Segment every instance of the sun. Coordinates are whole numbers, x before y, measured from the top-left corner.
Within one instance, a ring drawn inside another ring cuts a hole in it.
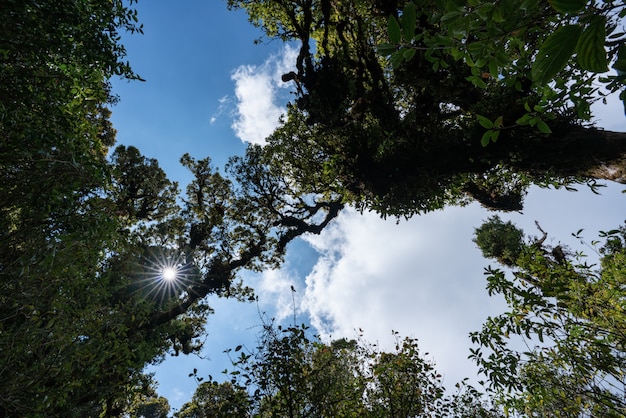
[[[176,268],[167,266],[168,267],[163,268],[161,272],[161,275],[164,280],[171,281],[175,280],[177,277],[177,270]]]
[[[150,247],[142,257],[138,266],[137,285],[142,288],[141,292],[146,297],[158,301],[161,305],[175,301],[177,301],[186,294],[186,290],[193,281],[196,275],[191,275],[192,267],[187,263],[185,254],[175,252],[174,250],[165,248]]]

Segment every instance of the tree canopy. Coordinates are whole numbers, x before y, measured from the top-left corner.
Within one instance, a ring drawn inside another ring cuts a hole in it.
[[[282,126],[268,140],[268,162],[281,161],[299,168],[298,180],[314,184],[322,177],[332,180],[346,201],[363,208],[374,209],[384,215],[407,216],[474,199],[493,209],[520,211],[525,190],[530,183],[543,185],[593,181],[597,178],[621,179],[624,135],[598,130],[585,124],[597,89],[593,86],[594,72],[614,61],[621,68],[623,56],[619,47],[623,36],[615,29],[624,4],[604,3],[585,15],[581,8],[552,6],[545,2],[525,2],[521,8],[513,1],[499,3],[440,1],[393,2],[308,0],[288,1],[229,0],[230,7],[246,9],[252,23],[262,28],[267,36],[301,44],[295,65],[298,71],[283,75],[283,81],[294,83],[297,95]],[[572,50],[544,72],[541,67],[555,61],[549,46],[559,41],[561,31],[575,30],[581,43],[574,59]],[[584,52],[587,38],[594,38],[588,49],[603,57],[601,65],[591,65]],[[313,156],[318,173],[301,161],[303,155]],[[623,86],[623,79],[613,76],[610,89],[616,90]]]
[[[508,240],[508,250],[493,252],[489,241],[481,239],[476,241],[485,254],[502,262],[500,254],[506,253],[505,264],[513,269],[511,275],[500,269],[486,268],[489,295],[503,295],[508,305],[508,312],[488,319],[481,331],[473,333],[471,337],[476,346],[472,351],[472,356],[488,379],[489,388],[496,398],[508,411],[525,416],[556,416],[569,417],[592,416],[620,417],[626,412],[626,401],[623,394],[626,327],[624,312],[625,247],[625,228],[621,228],[601,233],[604,243],[600,248],[599,241],[594,244],[600,258],[599,264],[589,263],[583,252],[573,252],[559,245],[550,246],[545,243],[547,233],[540,229],[543,235],[540,239],[532,238],[521,244],[519,240]],[[494,217],[477,230],[477,237],[488,229],[502,241],[512,235],[510,231],[514,226]],[[518,230],[516,236],[523,236],[522,231]]]
[[[297,94],[282,125],[269,137],[266,147],[249,146],[244,156],[232,157],[223,174],[206,159],[183,155],[180,162],[194,177],[182,194],[156,162],[129,145],[113,148],[116,139],[108,108],[116,103],[108,81],[115,76],[139,80],[126,61],[121,32],[142,32],[131,0],[7,1],[0,11],[0,259],[0,416],[117,416],[134,410],[160,417],[168,410],[142,371],[168,354],[191,353],[200,349],[206,318],[212,311],[209,296],[253,299],[253,292],[237,276],[243,270],[258,271],[279,266],[289,243],[304,233],[320,233],[346,205],[376,210],[383,215],[407,216],[474,199],[495,210],[519,210],[528,184],[561,185],[605,179],[623,181],[625,134],[598,130],[586,124],[595,92],[591,80],[610,65],[624,72],[623,35],[616,30],[624,5],[606,1],[585,13],[586,2],[524,2],[524,7],[480,2],[325,0],[229,0],[229,7],[244,8],[267,35],[301,43],[295,72],[283,75],[283,81],[293,83]],[[508,295],[514,314],[494,320],[511,331],[546,335],[558,345],[550,351],[524,354],[531,359],[523,369],[494,326],[473,337],[496,352],[489,360],[474,352],[507,408],[541,411],[544,393],[533,392],[541,378],[551,384],[550,412],[572,396],[581,397],[573,412],[619,413],[622,401],[592,379],[621,377],[622,330],[619,292],[623,232],[609,232],[601,273],[571,262],[568,253],[521,241],[520,231],[492,220],[495,231],[484,230],[475,239],[486,253],[519,270],[514,282],[491,270],[490,286]],[[415,340],[402,341],[394,354],[346,342],[328,345],[310,341],[300,328],[267,329],[257,359],[242,357],[237,364],[260,390],[250,401],[258,413],[342,414],[347,411],[401,416],[458,407],[445,396],[432,366],[419,357]],[[229,385],[204,384],[193,403],[229,396],[228,414],[250,407],[235,380]],[[605,79],[609,89],[623,89],[623,74]],[[546,311],[562,322],[535,322]],[[507,397],[511,390],[531,396],[526,400]],[[301,379],[306,371],[316,371],[318,380]],[[501,371],[506,366],[519,381],[515,383]],[[554,45],[565,39],[565,49],[554,52]],[[415,385],[399,387],[408,378]]]
[[[386,352],[362,340],[338,340],[326,344],[309,335],[305,325],[284,327],[269,322],[264,324],[258,345],[252,352],[242,346],[227,351],[237,356],[233,361],[234,370],[229,372],[231,379],[219,384],[209,377],[209,381],[200,384],[191,402],[186,403],[175,416],[181,418],[246,416],[255,417],[419,417],[424,416],[459,417],[499,417],[497,408],[485,401],[477,391],[461,382],[456,385],[457,390],[451,394],[446,393],[442,383],[442,376],[437,372],[433,363],[424,359],[419,352],[417,340],[410,338],[401,338],[395,331],[396,346],[394,351]]]
[[[230,180],[211,167],[210,160],[183,156],[181,163],[191,171],[195,179],[186,189],[186,199],[179,196],[178,185],[169,180],[156,160],[145,157],[134,147],[120,146],[111,151],[116,134],[109,120],[109,107],[115,103],[108,81],[112,76],[139,79],[124,60],[126,52],[120,42],[120,31],[141,32],[132,2],[94,0],[65,2],[43,1],[9,2],[0,12],[0,136],[1,195],[0,226],[0,369],[2,373],[0,412],[3,416],[119,416],[147,386],[142,371],[147,364],[157,362],[167,353],[190,353],[199,349],[207,315],[212,311],[206,296],[250,298],[252,291],[235,278],[238,270],[267,268],[279,264],[287,243],[302,232],[319,232],[341,208],[339,201],[308,199],[284,175],[261,165],[242,166],[233,162]],[[167,280],[163,272],[166,267],[176,271],[176,280]],[[247,160],[256,161],[252,151]]]
[[[92,408],[95,394],[98,402],[107,403],[111,390],[122,391],[134,365],[123,351],[111,364],[111,351],[116,343],[106,336],[116,332],[117,323],[107,316],[108,285],[100,278],[100,264],[105,253],[117,246],[116,223],[104,196],[108,179],[107,148],[114,143],[115,132],[110,123],[108,106],[114,102],[108,83],[110,77],[118,75],[133,79],[138,78],[124,61],[125,50],[119,42],[120,31],[140,32],[133,9],[111,1],[11,1],[4,2],[0,14],[0,168],[1,176],[0,193],[2,204],[0,212],[0,363],[3,397],[0,406],[2,415],[27,416],[45,411],[54,414],[61,410],[81,415]],[[116,380],[123,368],[123,382]]]

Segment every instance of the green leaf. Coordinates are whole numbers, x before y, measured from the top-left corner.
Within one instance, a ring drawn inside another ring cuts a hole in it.
[[[587,0],[549,0],[549,4],[553,7],[552,8],[561,13],[575,13],[583,9],[587,5]]]
[[[481,88],[485,89],[487,86],[483,79],[479,76],[468,76],[470,77],[465,78],[477,87]]]
[[[626,59],[619,58],[613,63],[613,67],[618,73],[625,73],[626,71]]]
[[[496,61],[492,59],[492,60],[489,61],[489,66],[488,64],[489,71],[492,76],[497,76],[498,74],[498,66]]]
[[[484,147],[486,147],[489,143],[491,140],[493,131],[491,130],[487,130],[483,135],[481,139],[481,145]]]
[[[579,25],[567,25],[559,28],[545,40],[540,48],[535,62],[532,67],[531,74],[534,81],[539,84],[545,84],[553,79],[555,75],[564,68],[572,56],[576,48],[582,29]]]
[[[402,32],[406,41],[410,40],[414,37],[416,26],[416,5],[412,2],[408,2],[403,11],[401,22],[402,24]]]
[[[457,48],[452,48],[448,51],[449,53],[455,61],[461,59],[464,55],[464,53],[460,50]]]
[[[503,67],[508,64],[511,60],[511,58],[507,53],[504,47],[499,47],[496,51],[495,56],[494,54],[496,62],[499,67]]]
[[[536,124],[537,128],[543,133],[548,134],[552,133],[552,132],[548,125],[542,120],[538,120]]]
[[[531,118],[531,114],[527,113],[523,115],[523,116],[516,120],[516,124],[524,126],[524,125],[528,125]]]
[[[397,44],[401,42],[401,31],[400,26],[396,18],[392,15],[390,15],[388,21],[388,28],[387,28],[389,39],[390,37],[391,43]]]
[[[460,11],[452,11],[445,14],[441,17],[441,23],[443,23],[451,21],[456,19],[461,16],[462,16],[463,13]]]
[[[393,68],[397,68],[401,65],[404,58],[403,53],[403,51],[397,51],[390,55],[390,61]]]
[[[494,123],[489,119],[485,117],[480,115],[476,115],[480,125],[485,128],[487,129],[491,129],[494,127]]]
[[[527,11],[536,9],[538,5],[538,0],[524,0],[519,7],[520,7],[520,10]]]
[[[478,8],[477,12],[476,12],[481,19],[485,21],[488,19],[491,13],[495,7],[495,3],[485,3]]]
[[[377,51],[380,55],[384,56],[388,56],[395,52],[398,48],[397,45],[386,43],[381,44],[377,45]]]
[[[407,48],[403,50],[403,56],[406,61],[410,61],[414,56],[416,52],[416,50],[412,48]]]
[[[501,23],[505,21],[505,18],[502,11],[502,8],[499,7],[494,10],[492,20],[496,23]]]
[[[586,70],[599,73],[608,71],[607,54],[604,46],[606,35],[606,17],[602,16],[593,16],[589,24],[582,33],[576,47],[578,61],[581,67]]]

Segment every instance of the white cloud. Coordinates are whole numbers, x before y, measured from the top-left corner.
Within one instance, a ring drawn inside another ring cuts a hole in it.
[[[301,297],[297,291],[292,291],[292,287],[295,290],[298,286],[297,282],[293,275],[289,272],[287,266],[283,266],[280,270],[273,270],[262,272],[259,282],[255,287],[255,291],[259,298],[261,304],[266,306],[271,305],[273,316],[278,322],[293,315],[298,313],[297,311]]]
[[[390,331],[395,330],[403,335],[417,337],[423,350],[435,355],[435,360],[449,372],[448,386],[466,376],[474,375],[467,360],[468,333],[479,328],[488,313],[497,313],[502,306],[487,297],[482,278],[484,262],[471,240],[473,230],[486,216],[486,212],[475,205],[465,208],[450,208],[443,212],[436,212],[396,224],[394,220],[383,220],[374,214],[360,214],[354,211],[346,211],[323,235],[307,238],[320,253],[320,258],[314,269],[306,278],[307,287],[303,306],[311,315],[312,323],[324,338],[355,337],[357,328],[363,328],[367,341],[376,342],[389,350],[393,341]]]
[[[177,388],[174,388],[172,392],[173,394],[171,398],[171,400],[176,401],[174,402],[188,401],[190,398],[189,394]]]
[[[214,124],[221,115],[225,112],[229,110],[233,105],[232,101],[233,102],[232,98],[227,95],[225,95],[218,100],[219,104],[218,108],[215,113],[211,116],[210,121],[211,124]]]
[[[232,126],[235,133],[242,141],[258,144],[264,144],[266,139],[278,125],[280,116],[285,112],[284,104],[279,103],[278,90],[282,87],[290,87],[281,81],[281,75],[293,69],[297,54],[296,49],[286,44],[279,54],[271,56],[261,66],[246,65],[238,67],[233,73],[231,77],[235,83],[236,111],[236,116]]]
[[[279,59],[275,61],[273,77],[273,80],[276,85],[281,88],[287,88],[292,89],[294,85],[290,82],[286,83],[282,81],[282,75],[295,70],[295,65],[299,52],[299,47],[286,45],[281,52]]]
[[[467,358],[471,344],[467,334],[480,329],[487,316],[504,312],[504,302],[499,298],[490,298],[485,289],[484,268],[491,262],[484,259],[472,241],[473,230],[492,214],[475,203],[465,208],[454,207],[420,216],[396,224],[395,220],[382,220],[377,215],[346,210],[320,236],[310,236],[305,239],[320,253],[320,258],[306,278],[306,289],[301,308],[310,314],[312,324],[323,338],[355,337],[357,329],[362,328],[368,341],[377,342],[384,348],[391,349],[393,341],[391,331],[418,338],[422,352],[428,352],[445,378],[445,385],[450,388],[463,377],[475,378],[478,369]],[[533,188],[527,198],[523,214],[500,214],[503,219],[511,219],[528,234],[537,234],[533,221],[538,220],[554,239],[567,241],[571,233],[585,227],[591,240],[599,229],[615,228],[623,220],[621,186],[615,185],[603,190],[603,196],[597,196],[582,187],[579,193]]]

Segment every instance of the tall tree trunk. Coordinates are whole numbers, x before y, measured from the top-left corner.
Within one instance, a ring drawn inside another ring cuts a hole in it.
[[[524,158],[518,166],[523,169],[537,171],[542,170],[549,171],[558,176],[580,176],[623,183],[626,183],[626,133],[609,131],[593,128],[576,128],[560,136],[552,136],[527,149]]]

